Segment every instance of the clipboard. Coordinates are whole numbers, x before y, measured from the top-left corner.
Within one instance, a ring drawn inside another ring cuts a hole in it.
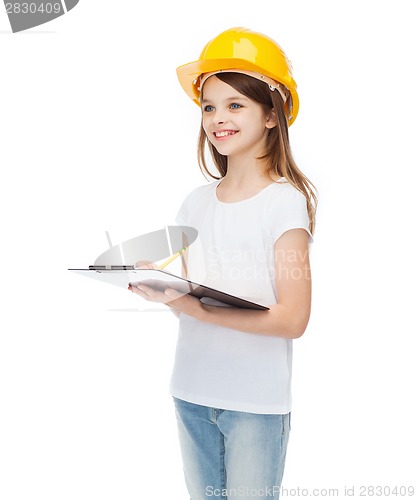
[[[168,288],[172,288],[183,294],[189,294],[198,298],[205,304],[224,307],[233,307],[262,310],[270,310],[268,307],[189,280],[160,269],[144,269],[131,263],[136,262],[140,259],[154,262],[183,249],[184,245],[188,246],[194,242],[198,235],[198,231],[194,228],[189,226],[167,226],[163,229],[144,234],[121,243],[116,246],[112,245],[108,232],[106,233],[110,248],[103,252],[88,269],[70,268],[69,271],[91,278],[127,289],[129,285],[140,282],[158,290],[163,291]]]
[[[163,291],[168,288],[173,288],[181,293],[188,294],[198,298],[205,304],[224,307],[233,307],[260,310],[270,310],[267,306],[250,301],[181,277],[165,271],[157,269],[141,269],[130,266],[101,266],[91,266],[87,269],[68,269],[78,274],[127,289],[129,284],[142,283],[160,291]]]

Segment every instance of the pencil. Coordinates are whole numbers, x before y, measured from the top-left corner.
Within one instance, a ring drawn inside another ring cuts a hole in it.
[[[172,261],[178,257],[185,251],[188,249],[188,246],[185,246],[179,251],[170,257],[157,268],[162,269],[172,262]]]

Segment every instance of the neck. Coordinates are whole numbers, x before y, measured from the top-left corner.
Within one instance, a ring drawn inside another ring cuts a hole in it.
[[[267,169],[265,161],[254,158],[248,158],[245,156],[242,158],[232,157],[228,157],[227,166],[227,173],[222,182],[226,181],[226,185],[232,189],[249,189],[253,187],[253,185],[261,185],[265,183],[270,183],[271,178],[272,178]]]

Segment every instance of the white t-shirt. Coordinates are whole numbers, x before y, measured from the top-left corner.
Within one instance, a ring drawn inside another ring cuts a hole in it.
[[[274,243],[287,229],[304,228],[309,234],[309,244],[313,241],[310,231],[305,197],[283,177],[277,182],[269,185],[253,197],[235,203],[226,203],[218,200],[216,190],[221,179],[196,188],[188,194],[181,206],[175,220],[178,225],[191,226],[198,230],[198,238],[188,249],[188,279],[267,306],[277,303],[278,293],[276,286],[274,268]],[[287,414],[291,408],[292,340],[275,336],[243,332],[203,322],[181,312],[175,359],[169,392],[175,397],[196,404],[218,408],[264,414]]]

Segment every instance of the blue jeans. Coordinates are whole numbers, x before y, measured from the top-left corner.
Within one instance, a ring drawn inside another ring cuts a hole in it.
[[[244,499],[249,500],[278,499],[284,468],[290,428],[290,414],[257,414],[219,409],[197,405],[174,398],[179,435],[179,439],[187,488],[192,500],[219,499],[223,500]]]

